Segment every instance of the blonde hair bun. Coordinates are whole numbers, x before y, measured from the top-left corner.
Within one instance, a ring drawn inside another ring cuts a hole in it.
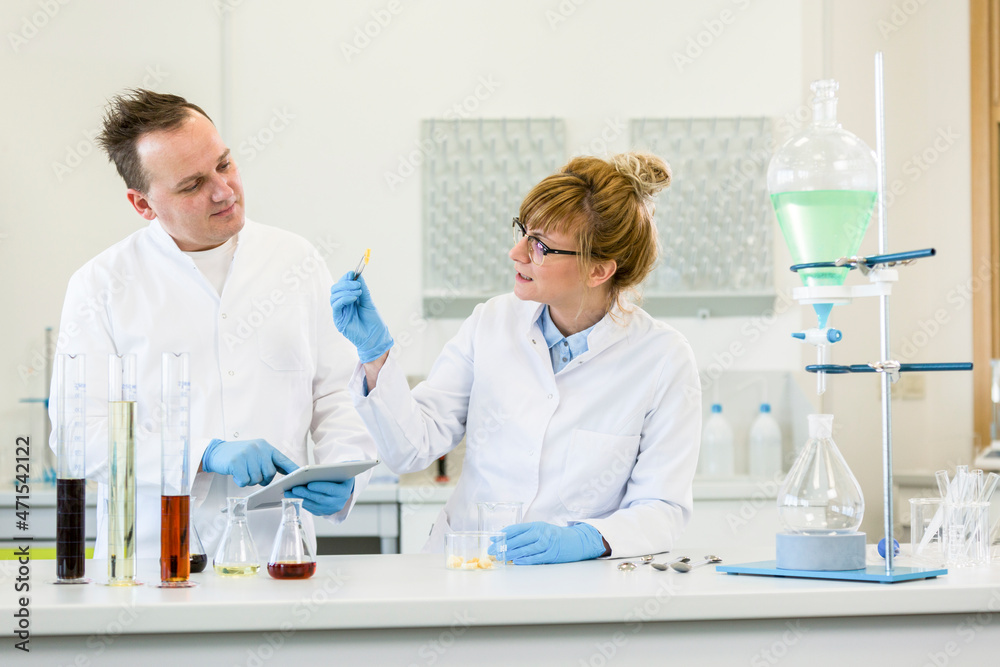
[[[657,156],[649,153],[635,152],[614,155],[610,159],[617,172],[628,179],[636,193],[645,198],[651,198],[670,185],[672,174],[670,167],[666,162]]]

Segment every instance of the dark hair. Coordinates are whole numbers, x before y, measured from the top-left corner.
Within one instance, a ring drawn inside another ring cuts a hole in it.
[[[190,116],[191,111],[199,113],[211,121],[208,115],[199,107],[176,95],[159,93],[143,89],[131,89],[110,99],[103,122],[103,129],[97,138],[97,143],[104,149],[128,187],[145,193],[149,185],[148,175],[143,168],[137,150],[138,140],[146,133],[176,129]]]

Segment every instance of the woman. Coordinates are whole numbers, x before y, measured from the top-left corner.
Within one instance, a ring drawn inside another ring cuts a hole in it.
[[[624,557],[669,550],[690,517],[701,424],[700,384],[691,348],[677,331],[628,303],[627,297],[650,272],[658,255],[652,197],[670,182],[670,168],[656,156],[632,153],[610,158],[578,157],[534,187],[524,200],[513,226],[514,291],[478,305],[437,359],[425,381],[411,391],[391,349],[393,340],[376,310],[365,282],[348,272],[330,291],[336,327],[357,347],[362,365],[349,383],[359,413],[376,440],[382,459],[397,473],[423,470],[466,437],[467,451],[461,479],[433,529],[426,549],[441,550],[445,532],[477,528],[476,502],[522,501],[525,523],[506,528],[508,556],[516,564],[567,562],[606,556]]]

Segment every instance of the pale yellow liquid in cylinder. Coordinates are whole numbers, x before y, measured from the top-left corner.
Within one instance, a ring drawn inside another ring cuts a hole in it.
[[[135,449],[135,430],[137,418],[136,401],[111,401],[109,405],[109,472],[108,563],[109,585],[135,585],[135,510],[136,506]]]

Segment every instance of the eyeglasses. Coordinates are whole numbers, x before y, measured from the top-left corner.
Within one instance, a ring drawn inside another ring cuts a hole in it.
[[[570,255],[575,256],[581,254],[576,251],[561,250],[549,248],[546,244],[533,235],[528,235],[525,226],[520,222],[518,217],[514,217],[512,226],[513,238],[516,246],[522,239],[527,238],[528,244],[529,255],[531,262],[537,265],[542,265],[547,254]]]

